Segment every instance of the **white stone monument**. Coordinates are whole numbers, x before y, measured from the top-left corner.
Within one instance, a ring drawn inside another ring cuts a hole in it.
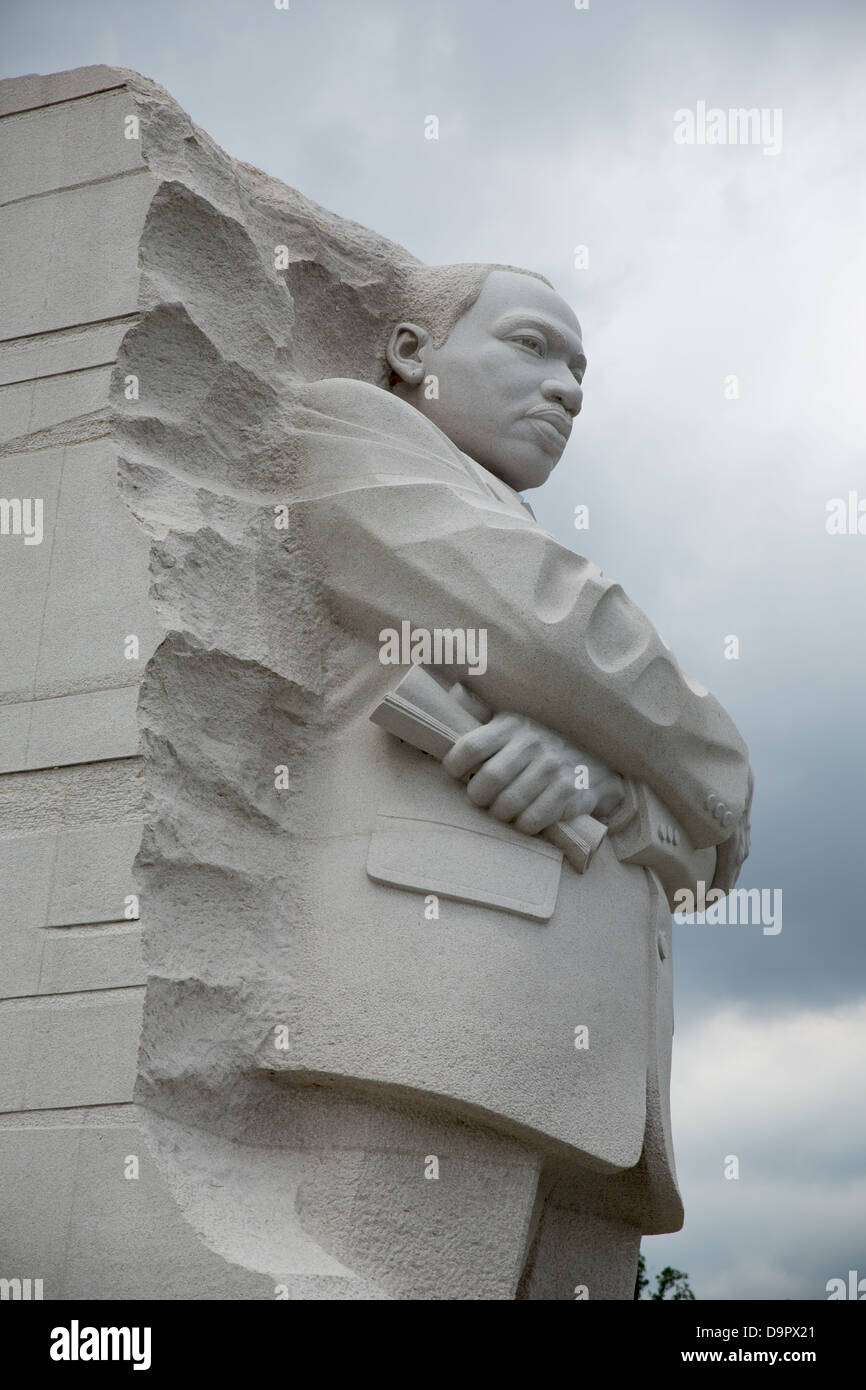
[[[94,68],[0,83],[0,155],[9,171],[0,218],[10,286],[0,353],[7,533],[0,537],[6,682],[0,707],[0,860],[9,903],[0,976],[2,1277],[42,1278],[45,1298],[631,1299],[640,1235],[680,1227],[668,1108],[672,1003],[670,908],[677,887],[729,889],[747,852],[751,780],[745,746],[719,704],[687,675],[622,589],[540,529],[521,493],[545,482],[580,409],[584,355],[578,320],[545,279],[514,267],[432,266],[220,151],[156,85],[126,70]]]

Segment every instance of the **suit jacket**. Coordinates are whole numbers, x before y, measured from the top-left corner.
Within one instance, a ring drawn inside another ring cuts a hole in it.
[[[655,1177],[676,1206],[667,1109],[672,997],[669,912],[653,871],[619,862],[607,841],[581,877],[544,840],[523,836],[478,809],[439,764],[368,722],[371,710],[405,672],[378,659],[385,628],[488,628],[488,669],[475,678],[459,667],[440,674],[471,686],[492,708],[525,714],[601,757],[613,768],[648,783],[699,846],[717,844],[728,832],[713,811],[721,802],[736,818],[746,802],[747,748],[719,704],[686,675],[640,610],[589,561],[567,550],[541,529],[516,493],[460,452],[436,427],[400,399],[360,381],[336,379],[299,388],[287,434],[288,552],[308,577],[304,610],[290,615],[296,629],[317,629],[323,665],[317,730],[304,746],[291,851],[296,865],[289,966],[292,1040],[284,1065],[309,1077],[341,1077],[394,1094],[434,1097],[451,1109],[545,1142],[609,1173],[637,1165],[648,1135]]]

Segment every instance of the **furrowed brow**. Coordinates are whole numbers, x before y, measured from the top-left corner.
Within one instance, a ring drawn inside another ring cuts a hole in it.
[[[512,313],[501,318],[496,327],[501,331],[508,331],[522,326],[535,327],[542,331],[548,339],[564,356],[568,357],[571,365],[582,373],[586,371],[587,360],[581,349],[574,347],[579,340],[562,333],[551,320],[534,312]]]

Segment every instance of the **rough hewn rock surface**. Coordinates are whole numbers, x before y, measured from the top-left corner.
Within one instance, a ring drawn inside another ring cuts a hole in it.
[[[139,713],[148,770],[148,820],[136,872],[147,908],[145,946],[148,975],[136,1096],[175,1196],[210,1245],[232,1261],[288,1283],[292,1297],[386,1296],[331,1259],[299,1225],[289,1152],[298,1147],[316,1151],[315,1132],[301,1133],[296,1103],[288,1116],[267,1077],[278,1070],[297,1071],[297,1058],[275,1045],[275,1029],[293,1023],[292,943],[305,912],[303,885],[310,873],[304,848],[313,793],[303,783],[305,745],[323,721],[323,703],[340,661],[340,635],[315,606],[310,586],[310,557],[293,554],[296,538],[275,528],[274,507],[285,502],[293,481],[286,422],[295,383],[333,375],[380,382],[383,339],[393,313],[395,268],[414,259],[383,238],[327,212],[259,171],[229,158],[153,83],[128,75],[141,123],[143,157],[160,183],[149,207],[140,245],[142,319],[126,336],[119,355],[114,391],[122,492],[135,516],[151,535],[151,592],[166,633],[144,676]],[[138,378],[138,400],[128,400],[122,387],[131,373]],[[277,764],[289,768],[289,788],[274,790]]]

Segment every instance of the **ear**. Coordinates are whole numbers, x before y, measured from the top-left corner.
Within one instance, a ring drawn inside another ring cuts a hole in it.
[[[392,331],[386,350],[386,358],[391,369],[402,382],[411,387],[419,386],[423,381],[425,370],[422,354],[430,341],[430,335],[423,327],[407,322],[401,322]]]

